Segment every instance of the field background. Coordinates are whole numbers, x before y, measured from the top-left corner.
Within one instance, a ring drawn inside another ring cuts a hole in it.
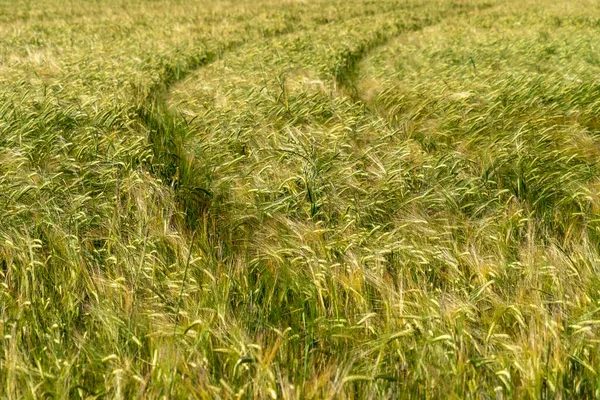
[[[592,0],[380,0],[231,1],[183,0],[0,1],[0,398],[319,398],[600,398],[600,3]]]

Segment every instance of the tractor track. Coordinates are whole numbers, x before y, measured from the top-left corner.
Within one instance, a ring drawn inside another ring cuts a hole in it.
[[[168,109],[166,102],[166,96],[174,85],[195,72],[210,65],[231,53],[239,50],[254,42],[241,39],[228,42],[215,49],[190,55],[178,63],[164,67],[158,82],[151,86],[137,108],[136,113],[139,122],[148,131],[148,140],[154,156],[148,167],[152,173],[174,189],[177,202],[182,212],[184,225],[192,230],[199,220],[204,216],[210,205],[212,194],[205,188],[195,182],[193,174],[185,174],[186,167],[195,162],[186,155],[185,146],[181,139],[186,129],[190,129],[183,117]],[[441,23],[449,18],[463,16],[471,12],[492,7],[490,2],[482,5],[462,8],[449,17],[409,23],[398,21],[376,31],[369,37],[353,48],[349,48],[340,55],[339,61],[332,66],[330,72],[334,83],[338,86],[340,95],[347,95],[352,101],[361,106],[376,117],[380,117],[377,112],[370,109],[363,100],[356,86],[356,81],[359,75],[359,65],[370,53],[402,35],[424,29]],[[309,28],[295,29],[294,25],[290,25],[285,28],[264,36],[259,39],[267,41],[293,34],[309,31]],[[344,22],[343,20],[317,20],[315,27]],[[398,12],[397,8],[376,15]],[[425,4],[418,4],[410,10],[421,7]],[[353,19],[358,19],[362,16],[354,16]]]

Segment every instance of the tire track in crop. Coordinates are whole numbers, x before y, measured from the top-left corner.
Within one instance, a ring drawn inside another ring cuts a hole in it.
[[[486,2],[479,5],[473,6],[468,5],[459,7],[460,9],[455,14],[421,24],[414,23],[409,25],[404,26],[396,25],[395,29],[392,33],[378,32],[373,40],[367,41],[354,50],[344,55],[340,63],[334,67],[333,72],[334,78],[337,84],[356,102],[365,103],[356,85],[356,81],[359,75],[359,64],[372,52],[380,48],[385,46],[392,41],[403,35],[421,31],[426,28],[438,25],[449,19],[463,17],[474,12],[495,8],[495,4],[490,2]]]
[[[164,67],[157,82],[148,89],[136,110],[137,119],[148,132],[148,139],[154,156],[148,167],[151,172],[174,190],[177,202],[185,217],[184,224],[190,228],[204,215],[210,205],[212,194],[200,184],[194,173],[197,163],[186,153],[184,139],[190,128],[183,118],[168,108],[165,101],[166,95],[175,84],[183,80],[192,73],[217,61],[225,55],[253,42],[242,37],[224,43],[208,51],[188,55],[182,60]],[[332,66],[330,71],[334,82],[346,91],[355,102],[362,103],[355,84],[358,73],[358,65],[371,51],[386,44],[392,39],[408,32],[414,32],[440,23],[449,17],[418,19],[411,21],[398,21],[377,30],[369,37],[354,48],[349,48],[340,54],[339,61]],[[302,32],[331,23],[349,21],[340,15],[332,20],[314,18],[314,26],[297,29],[295,24],[286,25],[284,29],[269,32],[256,40],[268,40],[294,33]],[[401,9],[418,10],[427,4],[420,2],[381,11],[383,12],[373,14],[366,9],[365,15],[354,15],[349,19],[358,19],[367,15],[372,16],[396,13]],[[480,8],[490,7],[491,3],[485,3],[477,7],[461,6],[454,15],[461,15]]]
[[[189,55],[182,60],[174,64],[169,64],[164,67],[157,82],[149,88],[143,96],[136,110],[136,115],[139,122],[148,132],[148,138],[154,157],[147,167],[152,173],[174,189],[177,203],[185,217],[184,226],[191,228],[205,212],[209,206],[212,195],[209,191],[197,184],[193,173],[186,173],[193,170],[194,161],[186,155],[182,138],[189,128],[185,120],[168,109],[165,100],[166,95],[175,84],[183,80],[192,73],[213,63],[222,58],[224,54],[235,51],[252,42],[243,38],[224,43],[221,47],[209,51]],[[257,40],[268,40],[294,33],[307,31],[312,28],[332,23],[346,21],[342,16],[339,20],[316,19],[314,25],[309,28],[297,29],[293,23],[282,30],[277,30],[262,37]],[[380,15],[398,11],[398,7],[374,14],[365,11],[365,15]],[[411,4],[412,9],[423,7],[424,3]],[[338,73],[342,74],[347,70],[342,67]],[[350,19],[356,19],[364,15],[358,15]]]
[[[184,216],[184,225],[190,228],[208,208],[212,194],[200,185],[196,183],[193,175],[185,173],[193,162],[186,154],[182,138],[189,128],[184,120],[178,115],[169,110],[165,102],[165,96],[175,84],[183,80],[192,73],[200,69],[208,66],[222,58],[224,54],[235,51],[250,43],[243,38],[225,43],[222,47],[202,53],[188,55],[183,61],[165,66],[157,82],[148,89],[136,111],[137,117],[142,126],[148,131],[148,140],[154,156],[148,167],[151,172],[166,184],[174,189],[176,201]],[[292,24],[283,29],[264,36],[259,40],[267,40],[299,31]],[[316,25],[328,24],[329,20],[323,20]]]

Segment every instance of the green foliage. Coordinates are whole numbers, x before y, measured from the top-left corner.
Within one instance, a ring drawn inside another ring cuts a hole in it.
[[[253,1],[219,2],[178,0],[69,2],[45,0],[34,3],[0,2],[0,392],[2,398],[591,398],[600,396],[599,324],[600,206],[598,171],[599,60],[596,48],[600,10],[594,2],[530,0],[517,3],[476,0],[342,1]]]

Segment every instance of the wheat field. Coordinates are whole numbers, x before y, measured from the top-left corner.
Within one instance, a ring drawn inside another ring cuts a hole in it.
[[[589,0],[57,0],[22,1],[0,0],[0,399],[118,399],[378,399],[563,399],[600,397],[600,2]]]

